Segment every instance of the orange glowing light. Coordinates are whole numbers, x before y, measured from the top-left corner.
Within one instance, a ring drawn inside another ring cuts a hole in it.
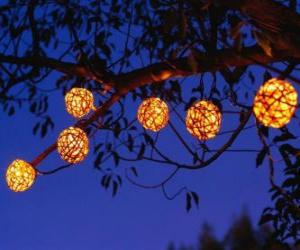
[[[36,170],[28,163],[22,160],[18,159],[16,159],[11,163],[7,169],[6,174],[6,181],[8,186],[12,191],[16,192],[20,192],[28,190],[33,184],[35,180],[36,176]]]
[[[69,127],[61,132],[58,138],[57,143],[57,148],[58,152],[62,159],[69,163],[77,163],[81,161],[85,158],[88,153],[89,149],[89,140],[86,134],[82,129],[74,127]]]
[[[276,128],[280,128],[289,123],[296,109],[298,96],[297,92],[294,88],[289,82],[274,78],[268,81],[263,85],[260,88],[255,97],[254,102],[253,109],[256,119],[265,126],[270,127]]]
[[[137,116],[138,120],[142,126],[146,129],[156,132],[160,130],[166,126],[169,120],[169,110],[167,105],[165,102],[158,98],[151,97],[144,100],[141,104],[138,109]]]
[[[216,136],[220,129],[221,121],[221,113],[218,107],[211,102],[206,100],[202,100],[197,102],[188,109],[186,117],[186,127],[188,132],[200,140],[207,140],[212,138]]]
[[[94,98],[92,92],[84,88],[72,88],[65,96],[65,104],[67,112],[76,118],[80,118],[86,115],[93,109],[94,109]]]

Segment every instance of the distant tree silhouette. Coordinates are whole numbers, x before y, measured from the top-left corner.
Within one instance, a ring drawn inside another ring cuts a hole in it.
[[[180,250],[184,249],[199,250],[288,250],[292,249],[296,250],[296,247],[292,247],[287,244],[280,243],[280,242],[273,238],[273,231],[270,226],[266,225],[260,226],[256,229],[253,225],[247,213],[243,212],[240,216],[235,219],[223,238],[224,239],[219,240],[214,234],[213,229],[208,223],[204,223],[202,227],[199,235],[198,244],[193,247],[186,247],[181,245],[178,249],[175,247],[174,243],[170,243],[171,248],[168,248],[168,250]]]
[[[204,250],[222,250],[224,249],[221,242],[216,238],[213,232],[213,230],[211,226],[209,224],[205,223],[202,228],[201,234],[199,235],[199,239],[198,246],[199,244],[199,249]]]

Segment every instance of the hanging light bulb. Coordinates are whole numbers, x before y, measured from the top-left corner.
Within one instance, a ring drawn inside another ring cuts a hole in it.
[[[11,163],[7,169],[6,174],[6,181],[8,186],[12,191],[16,192],[20,192],[28,190],[33,184],[35,180],[36,176],[36,171],[30,164],[25,161],[18,159],[16,159]]]
[[[159,98],[157,98],[152,97],[144,100],[141,104],[138,109],[137,116],[138,120],[142,126],[146,129],[156,132],[160,130],[166,126],[168,122],[169,118],[169,110],[167,104]]]
[[[297,100],[298,96],[297,92],[294,88],[289,82],[274,78],[268,81],[263,85],[260,88],[255,97],[254,102],[253,109],[256,119],[265,126],[270,127],[276,128],[280,128],[289,123],[291,119],[294,114],[297,104]]]
[[[84,88],[72,88],[65,96],[65,104],[67,112],[71,115],[76,118],[80,118],[86,115],[93,109],[94,109],[94,100],[92,92]]]
[[[77,163],[81,161],[85,158],[88,153],[89,149],[89,142],[88,138],[86,134],[82,129],[75,127],[69,127],[61,132],[58,138],[57,143],[57,148],[58,152],[62,159],[69,163]]]
[[[186,127],[189,133],[196,137],[200,140],[207,140],[212,138],[216,136],[220,129],[221,121],[221,113],[218,107],[211,102],[206,100],[202,100],[197,102],[190,107],[187,112],[186,119]]]

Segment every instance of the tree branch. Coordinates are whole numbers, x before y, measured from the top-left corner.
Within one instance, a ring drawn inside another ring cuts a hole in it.
[[[274,62],[285,60],[290,60],[294,57],[281,51],[274,52],[273,57],[267,56],[259,46],[245,47],[240,51],[233,49],[226,49],[218,50],[213,56],[199,51],[195,56],[197,63],[197,69],[195,70],[190,63],[190,58],[188,57],[179,58],[174,60],[152,64],[143,68],[137,69],[130,72],[118,75],[115,79],[118,84],[117,87],[121,90],[126,92],[150,83],[163,81],[175,77],[181,77],[193,75],[206,72],[214,72],[229,67],[238,67],[256,64],[260,64],[265,65]]]
[[[7,63],[19,65],[27,65],[40,68],[49,68],[63,73],[69,75],[75,76],[82,77],[88,80],[94,80],[107,85],[114,86],[113,75],[107,72],[103,69],[97,69],[97,76],[91,70],[86,67],[82,65],[68,62],[65,62],[51,58],[43,57],[39,56],[19,57],[11,55],[5,55],[0,53],[0,63]]]

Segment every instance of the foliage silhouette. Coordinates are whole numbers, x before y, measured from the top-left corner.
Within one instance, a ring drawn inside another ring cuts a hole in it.
[[[73,87],[86,87],[94,93],[97,106],[96,110],[73,125],[83,129],[92,137],[98,137],[98,131],[107,133],[106,137],[99,136],[93,151],[95,156],[95,166],[103,175],[101,182],[102,187],[111,190],[114,196],[121,186],[125,177],[133,184],[142,188],[160,188],[167,199],[173,199],[182,193],[186,195],[186,210],[199,205],[199,195],[185,186],[172,195],[168,193],[166,186],[179,171],[195,171],[209,166],[226,152],[248,152],[257,154],[256,166],[265,165],[269,168],[270,194],[274,203],[263,211],[261,223],[272,222],[275,230],[274,237],[281,241],[292,240],[299,241],[300,157],[298,145],[299,129],[289,125],[278,130],[269,129],[258,124],[250,124],[253,97],[259,85],[273,76],[299,84],[297,64],[300,58],[300,16],[297,8],[300,1],[250,0],[209,0],[205,1],[187,0],[93,0],[89,1],[69,0],[5,0],[0,3],[0,104],[4,112],[10,117],[20,110],[28,109],[37,119],[32,133],[44,137],[55,127],[55,117],[49,115],[50,98],[52,91],[64,94]],[[172,117],[168,129],[175,141],[182,146],[182,151],[186,153],[186,162],[180,162],[175,155],[167,155],[161,145],[165,130],[157,134],[149,133],[136,124],[136,119],[129,119],[130,105],[134,106],[143,99],[152,96],[157,96],[169,103]],[[216,144],[196,140],[186,133],[183,116],[188,108],[198,99],[209,99],[222,111],[224,121],[230,119],[231,125],[223,129],[215,139]],[[161,166],[170,165],[173,169],[160,183],[148,186],[140,183],[138,161],[146,161]],[[232,147],[242,132],[249,129],[253,130],[253,136],[260,145],[256,148]],[[56,142],[31,161],[36,167],[56,149]],[[275,180],[275,162],[284,162],[283,182],[278,184]],[[43,175],[52,174],[68,167],[64,166],[48,171],[37,170]],[[115,169],[121,164],[126,167],[124,175]],[[105,165],[112,158],[116,167],[109,167]],[[295,114],[292,124],[300,120]],[[46,81],[51,77],[56,78],[55,82]],[[275,161],[274,155],[280,159]]]

